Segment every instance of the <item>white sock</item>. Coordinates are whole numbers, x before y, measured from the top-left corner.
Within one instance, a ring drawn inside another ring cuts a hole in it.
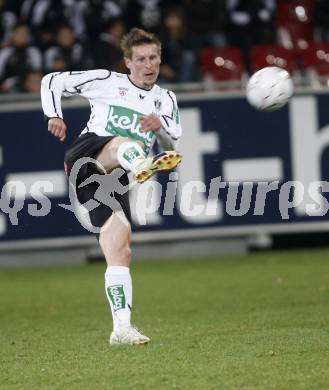
[[[137,166],[141,164],[145,159],[145,154],[143,150],[140,145],[135,142],[125,142],[119,145],[117,153],[117,157],[118,161],[123,168],[132,172],[135,173]]]
[[[106,295],[110,304],[112,313],[113,323],[113,330],[116,331],[121,327],[129,326],[130,325],[132,302],[132,282],[129,268],[122,266],[109,266],[105,273],[105,287]]]

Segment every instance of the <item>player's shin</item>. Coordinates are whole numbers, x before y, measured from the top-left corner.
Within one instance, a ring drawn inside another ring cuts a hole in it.
[[[131,323],[132,291],[132,282],[129,268],[122,266],[109,266],[105,273],[105,291],[111,307],[113,322],[113,330],[116,331],[123,327],[128,327]]]

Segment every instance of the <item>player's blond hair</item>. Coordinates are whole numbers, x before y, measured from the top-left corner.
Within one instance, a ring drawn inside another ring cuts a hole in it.
[[[161,42],[155,34],[147,32],[141,29],[137,28],[132,28],[128,33],[124,35],[121,41],[120,45],[123,52],[124,57],[131,59],[132,55],[132,48],[136,46],[147,44],[155,44],[158,48],[161,54]]]

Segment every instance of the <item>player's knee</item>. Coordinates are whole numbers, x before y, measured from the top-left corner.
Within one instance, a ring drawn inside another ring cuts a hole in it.
[[[122,259],[124,261],[130,261],[132,252],[131,250],[130,243],[130,238],[129,233],[126,237],[122,237],[122,240],[116,242],[116,250],[118,258]]]
[[[117,152],[121,144],[122,145],[124,143],[133,143],[131,142],[138,144],[143,150],[145,149],[145,145],[140,141],[133,140],[129,138],[125,137],[118,137],[114,140],[117,142],[112,142],[110,145],[110,151],[114,153],[115,157],[117,154]]]
[[[132,253],[130,246],[131,245],[128,245],[124,246],[121,250],[121,254],[122,258],[129,262],[130,262]]]
[[[116,137],[115,139],[111,141],[107,150],[107,158],[112,162],[117,160],[117,153],[120,145],[125,142],[130,142],[132,141],[127,138],[123,137]]]
[[[112,163],[117,161],[117,153],[118,147],[114,146],[116,147],[112,147],[109,149],[108,158],[111,163],[112,161]]]

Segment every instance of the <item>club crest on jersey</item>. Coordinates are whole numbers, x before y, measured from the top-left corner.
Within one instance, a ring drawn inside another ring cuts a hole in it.
[[[154,105],[156,110],[160,110],[161,108],[161,100],[159,99],[155,99],[154,101]]]
[[[128,90],[129,89],[124,87],[120,87],[118,88],[119,94],[122,98],[123,97],[127,94]]]

